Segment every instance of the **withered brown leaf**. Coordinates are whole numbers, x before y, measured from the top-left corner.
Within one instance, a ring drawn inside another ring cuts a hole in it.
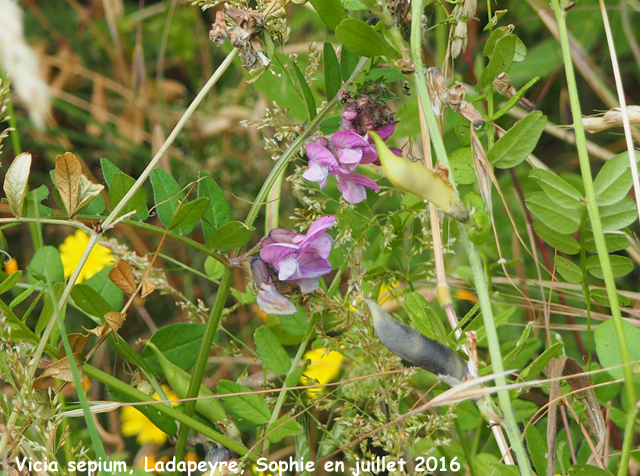
[[[150,280],[145,278],[142,283],[141,295],[140,298],[143,299],[154,291],[156,288],[155,284],[153,284]]]
[[[52,363],[46,367],[42,374],[38,377],[34,383],[34,387],[40,388],[42,382],[45,378],[50,377],[65,381],[66,382],[72,382],[74,381],[69,359],[66,356]],[[81,353],[74,353],[73,358],[81,380],[85,378],[82,367],[85,362],[85,356]]]
[[[126,314],[120,312],[112,311],[107,313],[104,317],[106,324],[110,327],[114,334],[116,341],[118,340],[117,333],[120,328],[121,328],[123,323],[126,318]]]
[[[137,287],[134,275],[128,263],[123,260],[119,260],[117,264],[113,267],[109,273],[110,280],[123,291],[129,294],[134,293]]]
[[[81,333],[69,333],[68,337],[71,349],[72,349],[72,354],[78,353],[83,351],[86,344],[88,340],[89,336]],[[65,355],[66,353],[62,342],[60,342],[58,350],[58,355],[61,356]]]
[[[78,194],[80,179],[82,175],[82,170],[80,162],[74,154],[66,151],[64,155],[58,155],[56,159],[55,174],[55,182],[59,192],[62,201],[70,217],[77,211],[78,205]]]

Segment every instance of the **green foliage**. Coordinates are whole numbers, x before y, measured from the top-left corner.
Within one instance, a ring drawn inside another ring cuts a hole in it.
[[[126,174],[117,172],[112,177],[109,189],[109,202],[111,209],[115,208],[135,184],[135,180]],[[147,195],[144,189],[140,188],[134,194],[121,211],[120,216],[133,212],[137,212],[131,216],[132,219],[142,221],[146,220],[148,216],[147,199]]]
[[[269,422],[271,412],[261,397],[251,392],[251,389],[231,381],[223,379],[217,385],[218,393],[222,395],[233,394],[241,394],[223,397],[224,402],[238,418],[238,422],[245,420],[249,423],[256,425],[263,425]]]
[[[523,162],[534,149],[544,129],[547,119],[540,111],[534,111],[519,122],[505,133],[494,145],[488,152],[488,159],[496,168],[511,168]]]
[[[360,20],[354,19],[347,19],[340,22],[335,31],[338,38],[345,48],[358,55],[367,57],[384,56],[391,60],[400,58],[398,52],[380,35],[376,29]]]
[[[254,233],[254,229],[239,221],[232,221],[222,226],[218,229],[214,231],[206,243],[207,247],[214,250],[226,250],[240,247],[247,243]]]
[[[266,326],[260,326],[254,333],[255,342],[258,354],[265,366],[276,374],[284,374],[288,373],[291,367],[291,362],[289,356],[270,329]]]
[[[205,325],[198,323],[176,323],[165,326],[154,333],[151,337],[150,342],[156,346],[169,361],[183,370],[188,371],[192,368],[196,361],[197,354],[197,350],[202,339]],[[149,368],[160,378],[164,375],[157,358],[151,348],[145,347],[141,354]]]

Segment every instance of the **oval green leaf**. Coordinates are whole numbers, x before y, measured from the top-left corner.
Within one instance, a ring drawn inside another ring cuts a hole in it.
[[[219,394],[222,395],[241,393],[241,395],[235,395],[222,398],[224,402],[239,418],[244,419],[253,424],[262,425],[269,422],[271,415],[271,411],[259,395],[252,393],[251,389],[237,383],[222,379],[218,384],[217,389]]]
[[[550,198],[560,206],[575,209],[582,207],[581,194],[574,187],[554,173],[544,169],[539,168],[533,170],[529,173],[529,177],[535,181],[547,194]]]
[[[570,235],[566,234],[561,234],[550,228],[540,221],[534,221],[533,226],[534,230],[537,235],[554,248],[563,253],[571,255],[577,254],[580,250],[580,245],[577,240]]]
[[[276,374],[280,375],[288,373],[291,367],[291,359],[272,331],[267,326],[262,326],[255,330],[254,336],[257,350],[261,360],[267,368]]]
[[[606,206],[615,204],[626,197],[632,186],[632,177],[628,152],[624,152],[613,157],[606,162],[594,180],[593,185],[597,200],[599,206]],[[636,151],[636,164],[640,159],[640,152]]]
[[[564,208],[559,206],[544,192],[535,192],[526,197],[526,204],[530,211],[536,215],[547,226],[558,233],[568,235],[574,233],[578,230],[580,223],[580,216],[578,210]]]
[[[206,246],[211,249],[224,251],[225,250],[241,247],[249,241],[254,232],[254,228],[246,226],[245,224],[239,221],[233,221],[228,223],[216,230],[206,242]]]
[[[574,284],[578,284],[582,282],[582,273],[579,267],[574,263],[567,259],[560,256],[556,256],[555,261],[555,271],[561,276],[568,282]]]
[[[623,379],[623,368],[620,366],[622,362],[618,338],[613,319],[608,319],[597,327],[595,331],[594,336],[598,358],[603,368],[614,367],[607,370],[610,375],[616,379]],[[626,339],[628,354],[631,362],[636,362],[640,360],[640,347],[637,342],[640,342],[640,329],[623,320],[622,322],[623,332]],[[640,374],[635,374],[634,379],[635,383],[640,383]]]
[[[503,135],[494,145],[489,151],[488,156],[489,161],[497,168],[510,168],[522,163],[535,148],[547,122],[547,117],[543,115],[540,111],[534,111],[516,124]]]
[[[389,60],[397,59],[400,57],[397,51],[389,45],[377,30],[363,21],[349,18],[341,22],[338,26],[335,31],[338,38],[345,48],[358,55],[367,57],[384,56]]]
[[[627,257],[616,255],[609,255],[610,264],[610,268],[614,278],[624,276],[633,271],[634,265],[632,261]],[[592,256],[586,259],[586,264],[588,272],[595,277],[600,279],[604,279],[603,271],[598,256]]]
[[[168,229],[173,230],[177,228],[183,229],[189,227],[193,229],[192,225],[193,225],[204,215],[208,208],[210,203],[210,199],[202,197],[203,198],[198,198],[190,202],[185,203],[179,208],[169,224]]]

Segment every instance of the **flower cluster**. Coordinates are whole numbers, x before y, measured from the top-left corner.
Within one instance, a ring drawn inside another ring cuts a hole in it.
[[[392,96],[383,83],[378,82],[366,87],[354,96],[346,92],[341,101],[345,104],[342,114],[341,130],[332,135],[330,143],[326,137],[321,137],[307,144],[305,149],[309,162],[309,169],[302,174],[305,179],[319,183],[321,189],[325,187],[329,175],[335,176],[338,188],[347,202],[354,204],[362,202],[366,197],[366,189],[380,190],[379,186],[370,178],[354,172],[358,165],[373,164],[380,165],[377,152],[372,140],[367,135],[369,131],[374,131],[384,140],[388,139],[395,130],[394,112],[384,102]]]
[[[319,278],[331,271],[331,265],[328,259],[333,243],[333,238],[325,231],[335,224],[335,216],[324,216],[319,219],[308,229],[306,234],[301,234],[294,231],[280,228],[272,230],[261,242],[260,256],[252,258],[251,265],[255,283],[258,290],[257,303],[261,310],[268,314],[293,314],[297,312],[297,308],[277,290],[280,283],[293,282],[303,294],[315,291],[319,284]]]

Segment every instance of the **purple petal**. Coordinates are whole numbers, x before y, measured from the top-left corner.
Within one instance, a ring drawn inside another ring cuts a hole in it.
[[[300,278],[293,281],[295,281],[300,287],[300,291],[305,294],[310,293],[314,291],[318,288],[319,284],[319,278]]]
[[[366,191],[365,187],[378,191],[380,190],[379,186],[370,178],[360,174],[352,173],[350,174],[341,174],[336,176],[338,188],[343,194],[343,198],[350,203],[356,204],[362,202],[366,197]]]
[[[295,238],[293,242],[301,247],[307,246],[327,229],[333,226],[336,220],[335,216],[323,216],[314,222],[307,231],[305,236],[300,235]]]
[[[373,130],[380,136],[382,140],[386,141],[393,133],[395,129],[395,123],[387,123]]]
[[[353,165],[354,167],[358,165],[363,156],[363,150],[360,148],[338,148],[337,150],[338,160],[341,165]]]
[[[331,272],[331,265],[329,261],[320,257],[314,253],[305,253],[297,258],[298,274],[297,278],[317,278]]]
[[[308,170],[303,173],[303,177],[307,180],[314,182],[320,183],[320,189],[323,189],[326,185],[329,172],[329,166],[321,165],[314,161],[310,161]]]
[[[306,252],[313,252],[317,253],[320,257],[324,258],[328,258],[331,251],[334,240],[328,233],[323,233],[316,237],[305,249]]]
[[[292,244],[295,242],[295,238],[300,234],[294,231],[286,229],[280,228],[275,228],[270,231],[268,237],[270,240],[270,242],[266,243],[267,239],[263,240],[263,244],[270,244],[285,243]]]
[[[334,133],[331,140],[334,148],[352,149],[357,148],[364,148],[368,146],[368,142],[364,138],[358,134],[353,132],[343,131],[338,132]]]
[[[256,287],[261,288],[262,285],[272,283],[272,279],[268,269],[267,263],[258,257],[255,257],[251,259],[250,265]]]
[[[296,259],[293,255],[289,255],[287,258],[274,265],[279,271],[278,279],[281,281],[285,281],[293,277],[301,277],[301,273],[299,267],[298,261]]]
[[[399,157],[402,157],[402,150],[398,148],[392,147],[390,147],[390,149],[393,153]]]
[[[337,167],[338,164],[334,156],[331,151],[324,147],[316,143],[311,142],[306,144],[305,150],[310,162],[315,162],[320,165],[324,165],[330,167]]]
[[[299,247],[295,245],[282,243],[284,244],[274,244],[265,246],[261,249],[260,254],[261,259],[277,268],[279,263],[284,260],[290,255],[295,254],[299,249]]]
[[[379,162],[378,158],[378,154],[376,149],[374,145],[369,145],[367,148],[363,149],[363,156],[361,162],[360,160],[360,164],[369,164]]]
[[[297,308],[289,300],[279,293],[277,291],[274,285],[269,285],[263,284],[258,291],[257,296],[257,303],[260,309],[267,314],[276,315],[289,315],[297,313]]]

